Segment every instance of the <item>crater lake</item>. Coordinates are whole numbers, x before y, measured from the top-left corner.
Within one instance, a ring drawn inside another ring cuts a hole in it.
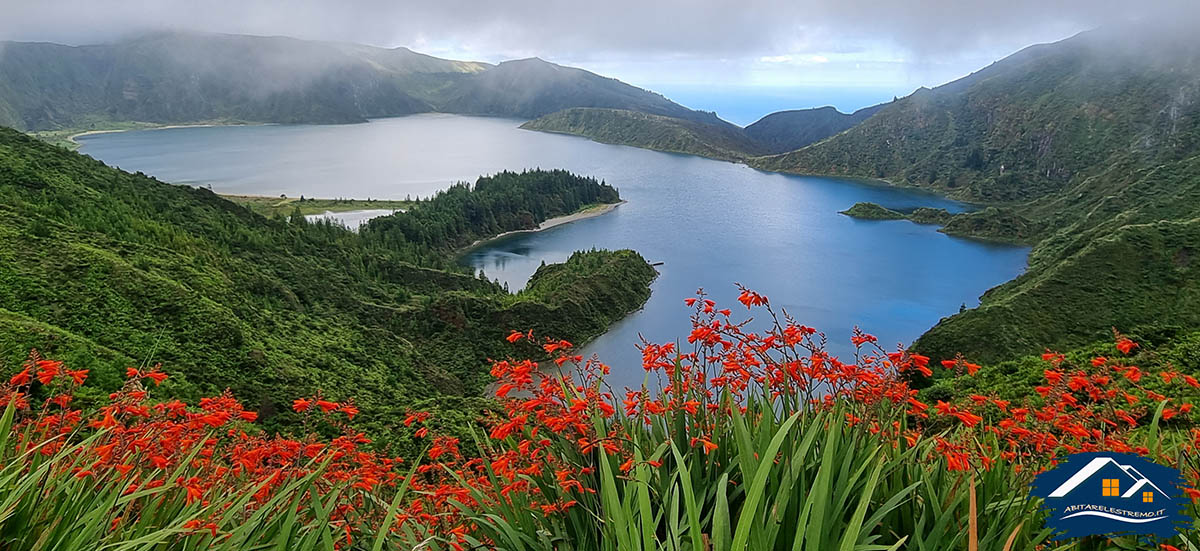
[[[613,386],[637,386],[644,377],[637,345],[641,338],[660,343],[687,337],[690,311],[682,302],[701,288],[738,317],[747,312],[736,300],[738,282],[770,297],[773,307],[786,310],[799,322],[827,333],[832,352],[845,356],[853,353],[849,338],[855,325],[877,336],[887,349],[913,340],[943,317],[977,304],[980,293],[1022,273],[1029,249],[949,237],[928,226],[902,221],[859,221],[838,213],[864,200],[902,211],[924,205],[962,212],[968,206],[934,195],[861,181],[767,173],[734,163],[597,143],[583,138],[521,130],[519,120],[432,114],[375,120],[355,125],[282,125],[170,128],[80,136],[81,152],[128,171],[141,171],[168,182],[210,187],[217,193],[297,197],[398,199],[427,196],[453,183],[504,170],[560,168],[598,178],[618,188],[625,203],[608,213],[540,231],[510,235],[470,251],[461,261],[518,291],[541,263],[563,262],[574,250],[631,248],[659,266],[650,301],[584,348],[611,366]]]

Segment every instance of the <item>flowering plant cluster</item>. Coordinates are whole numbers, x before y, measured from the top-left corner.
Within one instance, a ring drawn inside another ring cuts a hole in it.
[[[292,402],[308,427],[318,420],[337,429],[337,437],[269,435],[255,425],[257,417],[227,392],[192,405],[150,398],[149,390],[169,377],[160,368],[128,370],[126,384],[94,413],[72,408],[73,394],[89,375],[36,354],[0,388],[0,406],[6,406],[0,448],[0,501],[13,504],[0,529],[6,548],[89,548],[85,543],[145,541],[167,548],[236,548],[276,545],[280,548],[629,549],[670,542],[670,548],[851,548],[877,544],[1008,549],[1048,545],[1035,505],[1026,500],[1025,482],[1070,452],[1111,450],[1148,456],[1183,471],[1191,498],[1200,502],[1200,432],[1190,420],[1199,384],[1194,376],[1171,369],[1149,372],[1131,362],[1138,344],[1116,332],[1113,354],[1078,365],[1047,351],[1044,381],[1019,402],[985,394],[925,402],[911,382],[945,369],[954,377],[972,377],[981,367],[960,357],[936,361],[902,349],[887,351],[873,335],[854,330],[854,358],[839,358],[826,351],[826,336],[774,310],[767,297],[743,288],[738,300],[747,311],[764,313],[766,323],[740,320],[702,293],[687,300],[693,327],[685,343],[642,343],[643,368],[657,384],[616,391],[604,381],[611,368],[596,358],[585,358],[568,342],[513,330],[507,340],[527,357],[493,362],[495,407],[469,442],[429,432],[434,412],[410,411],[402,425],[426,449],[407,460],[383,454],[350,424],[360,412],[352,400],[336,401],[320,393]],[[1152,389],[1143,384],[1151,377],[1163,382]]]

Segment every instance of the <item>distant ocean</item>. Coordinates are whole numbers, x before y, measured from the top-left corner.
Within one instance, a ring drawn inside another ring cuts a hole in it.
[[[807,87],[799,88],[769,87],[719,87],[684,85],[645,86],[688,108],[706,111],[715,111],[722,119],[744,127],[773,112],[792,109],[804,109],[830,105],[847,114],[861,108],[890,101],[895,97],[903,97],[913,91],[894,88],[868,88],[864,87],[848,88]]]

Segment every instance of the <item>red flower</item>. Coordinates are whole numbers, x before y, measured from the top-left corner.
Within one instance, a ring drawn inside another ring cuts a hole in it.
[[[74,384],[79,385],[83,385],[90,371],[85,369],[83,370],[66,370],[67,375],[72,378]]]
[[[299,412],[303,412],[308,411],[311,407],[312,401],[308,399],[297,399],[293,401],[293,407],[294,411]]]
[[[1120,338],[1116,344],[1117,349],[1124,354],[1129,355],[1133,349],[1137,348],[1139,344],[1127,338]]]
[[[50,361],[46,360],[41,360],[36,363],[38,372],[37,377],[40,382],[44,385],[49,385],[58,374],[62,364],[61,362]]]
[[[159,385],[169,377],[165,372],[155,370],[146,374],[146,378],[147,377],[153,380],[156,386]]]
[[[30,370],[27,366],[25,369],[12,377],[9,382],[11,386],[20,386],[27,385],[31,381],[30,374]]]

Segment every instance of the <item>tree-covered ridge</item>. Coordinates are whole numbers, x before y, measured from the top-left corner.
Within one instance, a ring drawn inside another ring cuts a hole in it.
[[[984,294],[981,307],[949,317],[913,344],[916,350],[941,358],[961,352],[980,360],[991,361],[1040,352],[1041,347],[1071,348],[1103,338],[1115,326],[1128,330],[1156,325],[1200,328],[1195,312],[1200,283],[1193,259],[1196,220],[1200,217],[1200,100],[1200,47],[1188,29],[1159,23],[1086,32],[1062,42],[1031,47],[958,81],[895,101],[862,123],[837,136],[785,155],[755,159],[751,164],[766,169],[882,178],[896,184],[931,189],[992,207],[938,221],[947,234],[1034,243],[1027,273]]]
[[[271,423],[288,423],[290,398],[322,389],[337,400],[353,396],[370,425],[386,423],[415,400],[451,394],[477,394],[486,378],[486,359],[499,355],[505,334],[513,328],[531,328],[581,342],[604,331],[604,320],[616,319],[645,299],[653,273],[635,253],[587,252],[594,261],[563,270],[575,290],[571,296],[532,292],[513,294],[462,271],[433,270],[412,263],[413,255],[330,224],[265,218],[203,189],[165,184],[140,174],[130,174],[7,129],[0,129],[0,364],[17,365],[32,347],[90,370],[99,391],[119,387],[124,367],[160,362],[173,366],[172,392],[191,397],[232,387]],[[502,176],[511,190],[537,174]],[[593,267],[624,275],[612,282],[591,272]]]
[[[447,89],[443,97],[434,101],[440,111],[467,114],[499,115],[531,119],[569,108],[597,108],[620,109],[710,124],[724,123],[714,113],[689,109],[678,104],[659,94],[626,84],[616,79],[602,76],[581,69],[553,64],[537,57],[503,62],[487,70],[460,80],[461,84]]]
[[[478,178],[474,184],[457,183],[427,199],[414,201],[407,211],[373,219],[360,230],[365,240],[413,257],[436,263],[439,258],[448,258],[448,253],[469,246],[479,240],[511,231],[536,229],[542,222],[554,217],[573,213],[589,205],[615,203],[620,201],[619,193],[614,187],[590,177],[578,176],[563,170],[531,170],[518,173],[508,171]]]
[[[839,212],[842,214],[855,218],[867,220],[902,220],[907,218],[903,212],[896,211],[871,202],[858,202],[848,209]]]
[[[895,183],[937,189],[967,200],[994,202],[1025,200],[1047,196],[1105,171],[1117,157],[1128,157],[1140,163],[1153,164],[1185,159],[1198,145],[1196,88],[1200,75],[1200,48],[1188,30],[1149,25],[1089,31],[1056,43],[1030,47],[962,79],[931,89],[922,89],[885,107],[868,120],[833,139],[783,155],[761,159],[756,165],[770,169],[883,178]]]
[[[109,44],[74,46],[44,43],[0,42],[0,124],[28,131],[106,129],[135,122],[162,124],[209,122],[358,123],[372,118],[431,112],[443,112],[532,118],[576,106],[622,108],[694,120],[717,121],[715,115],[685,108],[660,95],[586,71],[532,59],[492,64],[439,59],[402,48],[387,49],[355,44],[309,41],[290,38],[177,32],[158,32]]]
[[[744,129],[745,135],[760,144],[766,154],[777,154],[795,150],[837,134],[848,129],[869,118],[887,104],[880,104],[856,110],[852,113],[842,113],[832,106],[809,109],[782,111],[769,114]]]
[[[951,213],[941,208],[920,207],[907,212],[896,211],[871,202],[860,202],[839,213],[856,218],[867,220],[907,220],[920,224],[940,225],[939,231],[950,235],[995,242],[1026,245],[1036,241],[1042,227],[1008,208],[987,207],[979,210],[956,213]]]
[[[767,152],[759,144],[745,135],[742,129],[723,120],[698,121],[621,109],[570,108],[537,118],[522,125],[523,129],[583,136],[598,142],[638,147],[660,151],[690,154],[725,160],[744,160],[753,155]]]
[[[603,143],[626,145],[661,151],[690,154],[719,159],[757,163],[760,156],[791,151],[839,133],[867,119],[885,105],[876,105],[848,114],[841,113],[832,107],[787,111],[769,114],[750,126],[742,128],[714,117],[690,117],[625,109],[582,107],[570,108],[539,117],[522,125],[526,129],[582,136]]]

